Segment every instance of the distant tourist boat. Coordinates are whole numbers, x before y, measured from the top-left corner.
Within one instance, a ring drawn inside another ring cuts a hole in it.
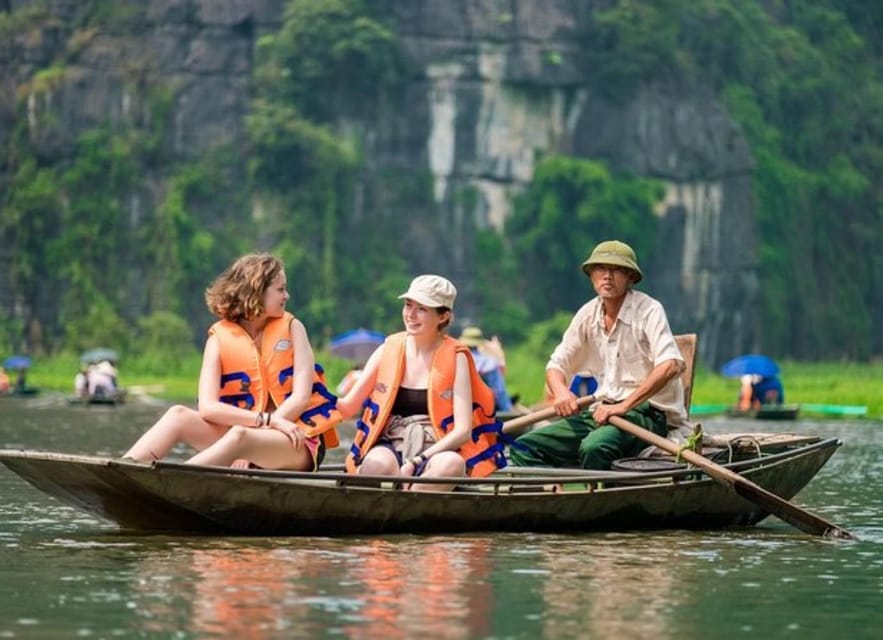
[[[808,414],[829,417],[862,417],[868,415],[868,407],[863,405],[819,404],[802,403],[794,406],[800,410],[796,416]],[[736,417],[740,417],[744,414],[731,405],[721,404],[696,404],[691,407],[691,415],[696,416],[722,414],[726,414]],[[756,417],[754,416],[743,416],[745,417]]]
[[[5,394],[0,394],[0,396],[4,395],[14,397],[18,396],[23,397],[28,397],[36,395],[40,392],[40,389],[37,387],[28,386],[23,388],[14,388]]]
[[[729,407],[726,412],[729,417],[736,417],[751,418],[761,420],[796,420],[800,412],[800,405],[771,405],[773,404],[750,409],[742,410],[736,407]]]
[[[68,398],[68,403],[72,405],[109,405],[111,406],[125,403],[127,393],[125,389],[120,389],[110,394],[101,393],[87,394],[83,396],[72,396]]]

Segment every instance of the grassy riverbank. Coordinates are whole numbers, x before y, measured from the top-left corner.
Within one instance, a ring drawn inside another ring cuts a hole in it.
[[[868,407],[867,418],[883,419],[883,361],[871,364],[847,363],[799,363],[786,361],[781,363],[787,403],[861,405]],[[200,356],[194,355],[179,361],[173,371],[158,372],[136,362],[120,364],[120,383],[130,391],[187,403],[195,403],[200,362]],[[545,361],[516,346],[507,350],[508,366],[507,383],[511,394],[519,394],[523,403],[530,405],[541,399]],[[46,360],[38,360],[28,374],[28,383],[47,391],[71,393],[78,362],[74,356],[59,356]],[[700,367],[696,373],[692,404],[733,404],[738,394],[738,381],[726,378]],[[316,356],[325,368],[330,387],[334,387],[347,371],[349,363],[320,352]]]
[[[861,405],[868,408],[867,418],[883,419],[883,361],[871,364],[847,363],[801,363],[785,361],[780,364],[782,369],[781,376],[785,389],[787,403],[808,404]],[[530,404],[538,400],[542,392],[544,361],[536,360],[516,348],[507,353],[508,364],[507,383],[510,393],[520,393],[524,402]],[[692,405],[735,404],[739,391],[739,381],[723,377],[715,372],[699,367],[696,371],[692,401]]]

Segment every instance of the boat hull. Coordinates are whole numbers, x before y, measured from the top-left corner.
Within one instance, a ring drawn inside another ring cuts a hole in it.
[[[112,406],[122,404],[126,401],[126,393],[123,389],[117,392],[109,395],[100,394],[88,395],[82,397],[72,396],[67,399],[68,404],[75,405],[97,405]]]
[[[734,417],[751,418],[759,420],[788,421],[797,419],[800,411],[800,405],[769,405],[747,410],[741,410],[733,407],[728,409],[726,413],[730,417]]]
[[[475,531],[525,531],[550,532],[678,528],[705,529],[752,525],[769,515],[761,508],[737,495],[730,486],[717,483],[695,470],[652,474],[583,472],[527,479],[519,476],[497,478],[483,484],[469,479],[451,493],[401,492],[388,484],[369,486],[372,479],[322,472],[314,474],[240,470],[169,463],[146,465],[104,458],[23,451],[0,451],[0,462],[45,493],[130,531],[264,535],[339,535],[393,533],[449,533]],[[769,491],[789,500],[813,478],[841,443],[834,438],[765,458],[763,466],[751,461],[732,467]]]

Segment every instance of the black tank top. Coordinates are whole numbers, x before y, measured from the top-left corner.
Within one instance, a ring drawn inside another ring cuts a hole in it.
[[[404,417],[415,415],[428,415],[427,389],[415,389],[400,387],[397,393],[392,410],[392,415],[396,415]]]

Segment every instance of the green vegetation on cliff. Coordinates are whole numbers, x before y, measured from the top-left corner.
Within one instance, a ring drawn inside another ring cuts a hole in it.
[[[412,235],[474,237],[473,245],[437,249],[462,252],[476,276],[461,286],[480,293],[481,317],[471,318],[510,343],[531,340],[557,312],[571,313],[590,294],[576,267],[594,241],[613,235],[632,242],[644,257],[650,254],[656,221],[651,212],[662,191],[653,179],[616,173],[601,161],[553,155],[542,158],[503,233],[477,228],[470,215],[478,195],[467,187],[454,195],[455,219],[434,220],[433,184],[425,166],[370,162],[370,127],[396,128],[395,114],[411,109],[402,90],[415,77],[397,39],[389,3],[364,0],[291,0],[280,31],[259,36],[254,53],[253,99],[246,123],[247,149],[220,147],[198,159],[183,160],[172,152],[168,120],[175,90],[173,79],[146,75],[146,61],[131,72],[132,114],[88,129],[69,148],[61,147],[66,123],[53,96],[69,82],[82,48],[101,30],[119,34],[147,19],[137,3],[85,2],[65,26],[45,8],[26,8],[0,15],[0,46],[12,52],[16,39],[67,33],[70,44],[0,99],[0,109],[15,125],[0,149],[0,233],[15,312],[0,318],[0,344],[6,350],[74,351],[103,342],[149,362],[157,345],[181,344],[182,326],[190,325],[191,347],[199,344],[208,319],[201,300],[204,286],[236,254],[259,247],[280,255],[288,265],[294,308],[319,342],[333,332],[361,325],[388,331],[399,326],[394,297],[408,283],[414,263],[431,264],[434,256],[419,256],[406,240]],[[707,88],[724,101],[748,141],[756,164],[754,189],[760,244],[760,347],[771,354],[807,359],[865,359],[883,352],[883,207],[881,203],[883,96],[880,3],[839,0],[768,2],[736,0],[664,0],[607,3],[584,17],[585,80],[593,91],[623,101],[647,84]],[[403,240],[404,251],[389,251],[391,237]]]
[[[881,195],[883,120],[883,80],[880,51],[883,11],[881,3],[837,0],[767,3],[738,0],[662,0],[658,2],[618,3],[594,15],[587,34],[596,88],[623,97],[643,83],[663,80],[708,85],[723,97],[748,140],[756,163],[754,179],[760,247],[760,341],[763,349],[773,354],[798,354],[802,358],[839,357],[861,359],[883,352],[883,260],[877,248],[883,236],[883,201]]]

